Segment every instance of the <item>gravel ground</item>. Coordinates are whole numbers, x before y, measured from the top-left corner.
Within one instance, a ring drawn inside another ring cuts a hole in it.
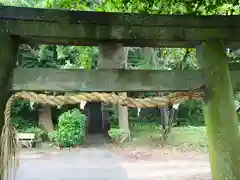
[[[33,151],[24,150],[21,154],[21,164],[17,174],[18,180],[160,180],[210,180],[210,168],[207,156],[195,153],[182,153],[175,151],[165,149],[151,150],[143,149],[139,150],[133,149],[110,149],[102,147],[98,148],[91,147],[87,148],[77,148],[70,150],[65,150],[61,151],[57,149],[31,150]]]

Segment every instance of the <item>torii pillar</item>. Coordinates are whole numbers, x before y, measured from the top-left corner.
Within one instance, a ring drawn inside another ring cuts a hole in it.
[[[0,32],[0,58],[1,62],[0,71],[0,117],[0,133],[2,133],[2,128],[4,124],[4,112],[6,103],[11,94],[12,82],[12,76],[13,70],[16,66],[17,56],[18,43],[14,41],[10,34],[4,32]],[[0,175],[0,180],[4,179],[2,174],[0,174]],[[1,162],[0,162],[1,165],[3,163]]]
[[[197,57],[199,60],[202,67],[202,70],[205,81],[204,115],[207,130],[209,150],[210,162],[211,164],[212,180],[240,180],[240,144],[238,123],[237,116],[235,108],[234,97],[230,74],[227,62],[228,62],[224,45],[221,41],[215,40],[208,41],[204,42],[197,49]]]
[[[100,53],[99,51],[100,56],[98,62],[98,68],[101,69],[126,69],[127,63],[128,52],[128,48],[125,48],[122,44],[114,43],[104,43],[99,46]],[[128,116],[128,108],[120,105],[118,107],[118,113],[119,127],[122,129],[126,130],[127,132],[129,131]],[[119,93],[120,95],[125,96],[126,96],[127,93]],[[103,115],[109,112],[105,112],[104,107],[103,110]]]

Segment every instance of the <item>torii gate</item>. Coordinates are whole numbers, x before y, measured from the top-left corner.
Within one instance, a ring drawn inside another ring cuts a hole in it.
[[[239,131],[233,96],[233,88],[240,91],[240,71],[229,72],[228,61],[224,47],[239,46],[240,42],[240,16],[199,16],[177,15],[159,15],[112,13],[89,12],[43,9],[21,8],[0,6],[0,58],[1,62],[0,71],[0,126],[2,128],[4,108],[11,91],[17,91],[21,90],[32,91],[44,90],[51,91],[70,91],[78,89],[87,92],[97,91],[101,92],[154,91],[170,92],[177,91],[186,91],[203,84],[205,95],[204,102],[204,112],[209,143],[209,151],[213,180],[236,180],[240,179]],[[124,58],[104,51],[109,48],[116,52],[124,46],[131,46],[192,47],[197,48],[197,57],[202,67],[201,71],[174,71],[136,70],[132,71],[122,70],[94,70],[90,71],[78,70],[45,69],[41,68],[27,69],[14,69],[16,65],[16,57],[18,46],[22,43],[35,43],[65,45],[86,45],[90,46],[99,45],[103,55],[102,61],[106,60],[110,63]]]

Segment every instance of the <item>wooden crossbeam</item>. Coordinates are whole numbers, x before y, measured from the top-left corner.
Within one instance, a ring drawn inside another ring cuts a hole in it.
[[[158,70],[91,70],[91,71],[75,69],[65,69],[41,68],[17,68],[14,70],[12,90],[17,91],[23,90],[32,91],[57,91],[61,92],[72,91],[93,92],[97,91],[102,92],[147,91],[160,91],[165,92],[184,91],[196,88],[200,85],[204,84],[204,78],[202,75],[201,71],[193,70],[182,71],[178,70],[170,71],[166,70],[162,71]],[[235,90],[240,90],[240,71],[232,71],[231,74],[233,86]]]
[[[227,46],[239,46],[240,42],[240,23],[240,16],[201,16],[179,15],[164,15],[142,14],[115,13],[95,12],[60,10],[11,7],[0,7],[0,15],[1,31],[6,31],[14,35],[20,36],[20,43],[33,43],[75,45],[98,45],[102,43],[109,42],[122,43],[126,46],[143,46],[188,47],[194,47],[202,41],[209,39],[219,39],[224,40]]]
[[[81,11],[68,10],[58,9],[50,9],[32,8],[9,6],[1,6],[0,15],[0,19],[12,19],[29,21],[52,22],[64,22],[81,24],[82,23],[86,23],[104,25],[124,25],[145,26],[180,27],[193,27],[197,28],[208,27],[216,28],[220,27],[224,28],[225,27],[239,27],[239,15],[229,16],[216,15],[206,16],[180,15],[161,15],[141,13],[129,13],[107,12]]]

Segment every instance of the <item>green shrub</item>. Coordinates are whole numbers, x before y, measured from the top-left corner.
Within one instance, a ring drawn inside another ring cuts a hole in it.
[[[51,142],[56,143],[57,141],[58,135],[58,131],[56,130],[57,131],[53,131],[48,133],[48,137]]]
[[[112,140],[116,142],[116,143],[120,143],[121,142],[128,137],[128,133],[125,132],[125,130],[117,128],[111,128],[108,132],[108,133]]]
[[[66,147],[71,147],[72,145],[76,145],[83,144],[85,132],[85,126],[86,116],[83,114],[77,109],[72,109],[60,115],[59,120],[58,127],[57,140],[58,144],[64,145]]]
[[[117,128],[118,126],[118,118],[116,114],[111,114],[113,115],[110,115],[109,119],[110,127]]]

